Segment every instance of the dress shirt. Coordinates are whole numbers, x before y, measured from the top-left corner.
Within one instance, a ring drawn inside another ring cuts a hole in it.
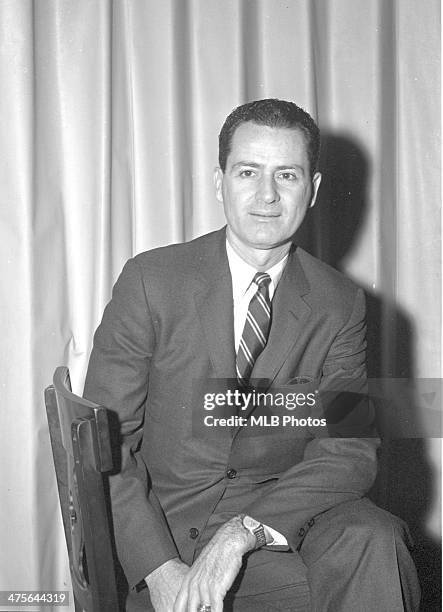
[[[229,266],[232,280],[233,296],[235,349],[237,351],[242,336],[250,301],[257,290],[257,286],[253,283],[253,279],[258,270],[243,260],[234,250],[227,239],[226,241],[226,248]],[[271,303],[288,258],[288,253],[283,258],[269,269],[264,271],[270,276],[271,280],[269,287],[269,296]],[[267,544],[269,546],[287,546],[287,540],[282,534],[266,525],[264,525],[266,535],[274,539]]]
[[[233,295],[234,321],[234,327],[235,349],[237,351],[242,335],[245,323],[250,301],[257,290],[257,286],[252,282],[257,270],[241,258],[234,250],[228,241],[226,241],[226,250],[232,279]],[[271,303],[280,278],[288,259],[288,253],[286,256],[269,269],[264,271],[270,276],[271,280],[269,287],[269,296]]]

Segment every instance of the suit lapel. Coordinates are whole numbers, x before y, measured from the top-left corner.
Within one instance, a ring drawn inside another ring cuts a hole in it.
[[[272,304],[272,320],[269,338],[265,349],[258,358],[254,366],[251,377],[253,379],[262,381],[261,385],[267,390],[272,383],[291,352],[312,311],[310,306],[304,298],[311,290],[296,252],[296,247],[292,248],[289,259],[279,283]],[[243,416],[249,416],[251,410],[247,410]]]
[[[214,235],[214,241],[207,250],[198,259],[196,263],[198,278],[194,299],[206,340],[212,366],[217,377],[236,379],[235,360],[232,284],[225,244],[225,229]],[[255,363],[251,378],[262,380],[264,389],[269,388],[294,347],[300,334],[311,314],[311,308],[305,297],[310,291],[310,286],[297,255],[294,245],[289,255],[289,259],[273,299],[271,328],[267,346]],[[241,416],[248,417],[253,408],[244,412]]]
[[[204,332],[212,365],[218,378],[235,378],[235,358],[232,283],[225,247],[225,229],[215,234],[216,238],[214,248],[203,256],[199,267],[200,285],[195,294],[195,300],[196,306]]]

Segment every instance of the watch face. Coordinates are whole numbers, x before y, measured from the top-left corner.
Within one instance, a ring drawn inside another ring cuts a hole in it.
[[[247,529],[252,530],[253,530],[260,526],[260,523],[251,517],[246,515],[243,520],[243,524]]]

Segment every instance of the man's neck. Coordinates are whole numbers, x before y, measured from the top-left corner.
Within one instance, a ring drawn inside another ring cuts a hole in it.
[[[227,239],[233,250],[247,263],[258,271],[266,271],[283,259],[288,253],[292,242],[288,242],[271,249],[257,249],[252,247],[248,247],[237,241],[228,228],[227,235]]]

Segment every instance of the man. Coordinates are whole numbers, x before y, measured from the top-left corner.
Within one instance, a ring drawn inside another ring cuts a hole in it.
[[[339,419],[331,438],[318,418],[322,398],[331,390],[365,391],[365,312],[363,292],[343,276],[294,245],[291,240],[317,196],[322,175],[316,170],[320,132],[311,117],[293,103],[271,99],[248,103],[232,111],[219,136],[219,166],[215,171],[216,198],[223,204],[228,227],[181,245],[174,245],[138,255],[125,265],[96,334],[85,387],[85,396],[117,412],[122,425],[121,470],[109,480],[117,550],[130,587],[127,610],[183,611],[262,610],[400,611],[417,609],[419,592],[414,568],[404,541],[405,526],[363,497],[375,480],[377,440],[373,432],[371,410],[362,407]],[[249,402],[255,380],[265,392],[312,390],[319,403],[300,402],[304,428],[280,426],[287,409],[272,407],[280,425],[274,429],[253,418],[261,407]],[[211,382],[226,386],[224,398],[233,379],[245,391],[243,405],[234,405],[242,419],[216,429],[199,425],[205,411],[201,398],[210,396]]]

